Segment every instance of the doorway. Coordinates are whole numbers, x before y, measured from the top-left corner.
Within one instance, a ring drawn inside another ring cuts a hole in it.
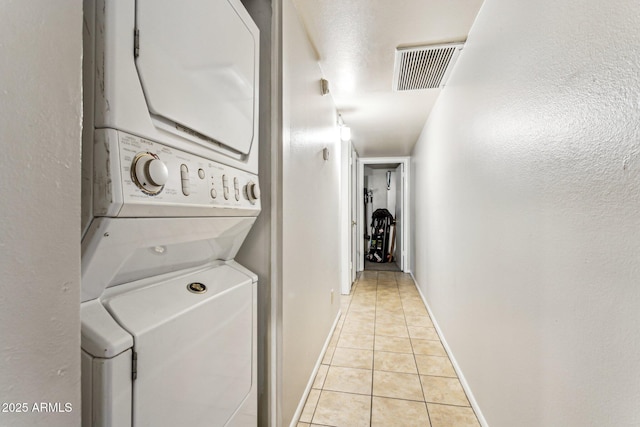
[[[408,228],[404,225],[408,223],[408,197],[409,157],[382,157],[380,158],[358,158],[358,218],[357,225],[358,271],[367,270],[407,271]],[[382,224],[382,228],[372,227],[373,220],[372,216],[376,211],[376,224]],[[388,216],[387,220],[381,220],[383,215]],[[369,252],[371,260],[366,259]]]

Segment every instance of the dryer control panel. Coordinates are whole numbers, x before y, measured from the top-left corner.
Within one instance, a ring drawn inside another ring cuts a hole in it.
[[[97,129],[95,133],[94,158],[94,212],[95,216],[128,217],[207,216],[257,216],[260,211],[260,190],[257,176],[235,168],[143,138],[111,129]]]

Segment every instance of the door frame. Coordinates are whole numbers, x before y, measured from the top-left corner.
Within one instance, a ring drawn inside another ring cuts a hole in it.
[[[357,273],[357,266],[356,247],[357,243],[353,238],[357,236],[354,224],[357,218],[357,212],[354,212],[354,205],[357,195],[357,153],[351,141],[342,141],[341,150],[342,159],[341,166],[341,224],[342,246],[343,254],[341,262],[341,283],[340,290],[341,294],[346,295],[350,294],[351,288],[355,280]]]
[[[409,235],[409,207],[410,157],[361,157],[357,159],[358,171],[358,190],[357,194],[358,200],[358,218],[357,223],[358,231],[357,235],[358,243],[358,264],[357,271],[364,271],[364,260],[365,248],[364,235],[366,222],[363,204],[364,196],[364,166],[368,165],[389,163],[402,164],[404,167],[404,176],[401,177],[402,189],[402,215],[400,220],[402,221],[402,248],[396,248],[396,250],[400,249],[402,261],[400,267],[403,272],[407,272],[410,246],[408,243]]]
[[[358,189],[361,181],[358,181],[358,154],[351,143],[350,166],[350,181],[349,186],[350,190],[349,195],[350,211],[350,215],[349,219],[350,223],[350,234],[349,238],[350,246],[350,279],[352,283],[356,280],[358,268],[358,230],[357,225],[359,201],[358,194]]]

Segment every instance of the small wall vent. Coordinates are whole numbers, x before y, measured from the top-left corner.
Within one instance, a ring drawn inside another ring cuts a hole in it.
[[[446,44],[396,49],[394,71],[393,90],[398,91],[415,90],[437,88],[443,87],[454,64],[463,46],[463,42]]]

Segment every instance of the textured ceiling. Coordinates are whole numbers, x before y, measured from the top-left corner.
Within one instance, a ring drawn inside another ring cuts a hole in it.
[[[409,155],[420,133],[430,111],[441,89],[399,92],[392,91],[392,84],[395,48],[458,41],[464,41],[481,5],[482,0],[293,0],[316,50],[323,73],[330,83],[330,91],[346,125],[352,128],[352,140],[359,154],[368,157]]]

